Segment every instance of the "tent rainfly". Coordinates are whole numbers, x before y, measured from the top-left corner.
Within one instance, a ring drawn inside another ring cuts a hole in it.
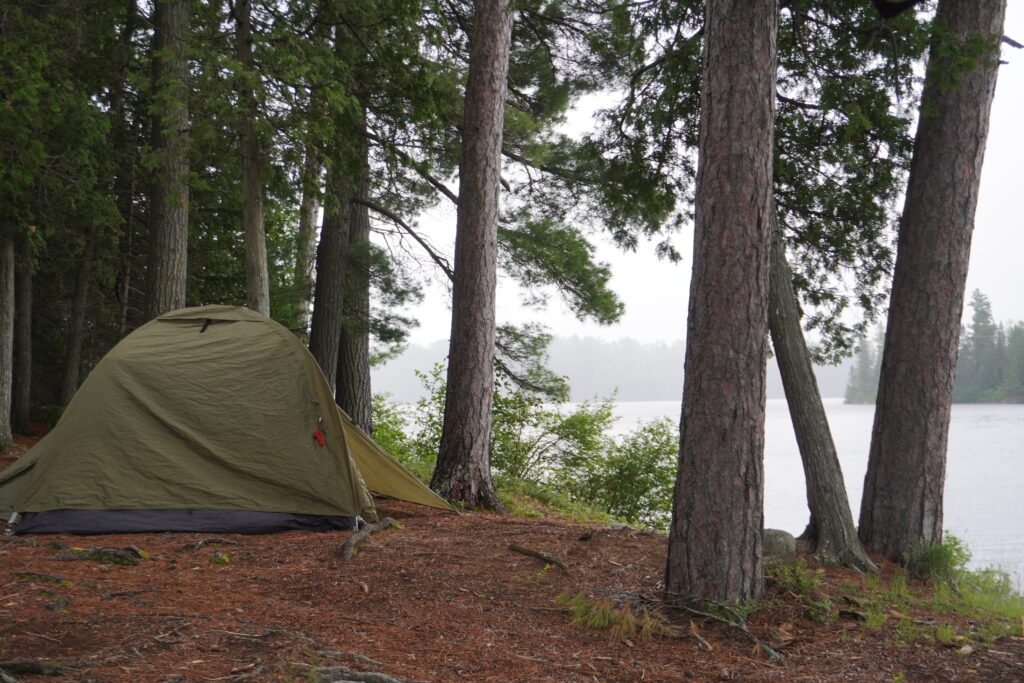
[[[287,530],[326,530],[354,528],[358,519],[377,520],[370,492],[443,509],[452,509],[361,431],[336,404],[316,361],[296,337],[281,325],[255,312],[239,307],[211,305],[169,312],[135,330],[112,349],[87,377],[53,431],[0,475],[0,515],[21,514],[16,533],[106,533],[180,531],[263,533]]]

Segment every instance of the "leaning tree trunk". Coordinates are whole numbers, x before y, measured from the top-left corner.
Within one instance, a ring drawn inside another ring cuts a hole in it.
[[[317,241],[316,219],[320,209],[319,197],[322,168],[317,151],[311,145],[306,153],[302,176],[303,187],[296,241],[295,283],[299,290],[298,309],[299,326],[308,335],[311,322],[312,306],[312,284]]]
[[[189,127],[188,102],[188,66],[186,50],[189,28],[189,0],[162,0],[155,3],[154,43],[153,57],[155,90],[154,99],[159,111],[154,117],[156,136],[157,169],[151,200],[149,238],[147,257],[147,287],[144,317],[148,320],[185,305],[187,265],[189,187],[187,183]]]
[[[241,66],[241,72],[238,76],[241,115],[239,123],[240,138],[239,142],[242,160],[242,191],[243,195],[242,216],[244,240],[247,307],[266,316],[270,314],[269,277],[263,207],[262,163],[256,126],[259,110],[255,93],[258,76],[255,68],[252,44],[251,0],[237,0],[233,7],[236,24],[236,56]]]
[[[33,279],[27,243],[23,242],[25,252],[16,267],[15,278],[15,313],[13,387],[11,426],[16,433],[25,433],[29,422],[31,398],[32,368]]]
[[[13,228],[4,224],[0,229],[0,446],[14,441],[11,425],[13,377],[13,361],[15,302],[15,268]]]
[[[369,212],[366,204],[359,201],[368,199],[368,159],[360,174],[360,181],[355,184],[357,195],[349,204],[350,228],[348,238],[344,304],[340,340],[336,384],[336,401],[347,412],[355,424],[368,433],[372,431],[372,398],[369,356],[370,280],[369,268],[370,230]],[[368,151],[364,149],[364,159]]]
[[[823,561],[842,564],[863,571],[878,571],[865,552],[858,538],[846,492],[843,476],[801,326],[799,308],[781,235],[773,213],[768,316],[770,333],[805,473],[810,521],[802,537],[811,547],[815,556]]]
[[[777,4],[775,0],[709,0],[705,16],[705,40],[696,201],[694,251],[687,330],[679,470],[675,490],[665,583],[668,594],[715,600],[746,600],[759,598],[763,591],[763,460],[766,362],[767,358],[771,172],[776,62]]]
[[[452,321],[446,396],[440,448],[431,486],[448,500],[459,501],[470,507],[481,506],[498,511],[503,509],[492,482],[490,471],[490,447],[494,378],[497,223],[499,208],[503,122],[513,15],[509,0],[479,0],[475,3],[463,126],[453,288]]]
[[[83,346],[85,321],[91,271],[95,254],[96,228],[92,226],[88,231],[77,275],[69,319],[67,341],[59,400],[61,405],[67,406],[77,389],[79,384],[82,350]]]
[[[860,515],[859,534],[867,549],[899,562],[920,543],[941,543],[943,527],[943,494],[952,393],[969,253],[991,106],[997,77],[998,53],[1006,1],[940,0],[934,23],[944,28],[933,38],[899,236],[873,431]],[[982,46],[976,64],[965,74],[962,59]]]

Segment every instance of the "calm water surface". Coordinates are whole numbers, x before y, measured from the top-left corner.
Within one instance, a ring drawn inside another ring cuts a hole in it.
[[[1024,585],[1024,405],[954,404],[950,429],[944,509],[944,528],[965,541],[973,554],[972,567],[999,566],[1012,575],[1020,586]],[[803,471],[785,400],[767,400],[765,463],[765,526],[784,529],[799,536],[808,520]],[[838,398],[824,400],[844,475],[855,521],[859,510],[875,406],[845,405]],[[638,421],[662,417],[679,420],[680,402],[630,402],[616,404],[617,431],[629,431]]]

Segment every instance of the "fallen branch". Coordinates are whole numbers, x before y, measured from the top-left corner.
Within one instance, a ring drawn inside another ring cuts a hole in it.
[[[784,658],[766,642],[753,635],[742,622],[729,619],[692,607],[694,599],[688,596],[677,596],[665,602],[671,608],[684,611],[697,616],[718,622],[740,631],[749,639],[757,645],[763,653],[773,664],[784,664]],[[733,612],[728,606],[717,603],[711,603],[729,612]]]
[[[206,546],[214,546],[227,545],[242,546],[240,542],[228,539],[215,537],[200,540],[194,543],[187,544],[183,547],[193,550],[199,550]]]
[[[355,681],[363,683],[410,683],[386,674],[374,672],[360,672],[354,671],[344,666],[339,666],[321,667],[315,667],[311,669],[311,672],[320,677],[327,683]]]
[[[65,662],[67,663],[32,660],[0,660],[0,669],[10,674],[42,675],[47,676],[61,676],[68,673],[77,668],[95,666],[96,662],[83,661]]]
[[[514,544],[510,544],[508,548],[513,551],[540,559],[551,565],[557,566],[564,570],[568,568],[565,562],[551,554],[543,551],[539,551]]]
[[[386,665],[378,661],[356,652],[328,650],[318,650],[315,654],[319,657],[332,658],[349,657],[368,665],[382,667]]]
[[[400,527],[397,521],[390,517],[385,518],[373,524],[368,525],[361,530],[353,534],[344,542],[339,550],[339,555],[346,560],[352,558],[357,552],[357,546],[363,542],[371,535],[378,532],[386,530],[392,527]]]
[[[130,565],[134,566],[139,564],[146,556],[142,551],[133,546],[127,546],[123,548],[103,547],[91,546],[83,551],[72,550],[72,555],[60,555],[47,557],[46,559],[66,561],[71,560],[87,560],[102,561],[126,566]]]
[[[161,592],[160,590],[152,588],[148,589],[124,590],[106,594],[101,597],[101,600],[109,600],[120,597],[131,597],[138,594],[153,592]]]
[[[17,578],[28,581],[43,581],[49,583],[64,585],[65,580],[57,576],[42,574],[34,572],[14,572],[14,574]]]

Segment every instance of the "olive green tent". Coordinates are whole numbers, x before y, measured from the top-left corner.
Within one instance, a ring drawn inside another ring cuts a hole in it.
[[[18,532],[110,533],[136,531],[185,531],[262,532],[289,529],[351,528],[359,517],[371,522],[377,518],[370,492],[449,510],[448,505],[382,450],[339,409],[316,362],[296,337],[274,321],[244,308],[214,305],[173,311],[142,326],[115,346],[88,376],[54,429],[24,456],[0,475],[0,514],[22,514]]]

